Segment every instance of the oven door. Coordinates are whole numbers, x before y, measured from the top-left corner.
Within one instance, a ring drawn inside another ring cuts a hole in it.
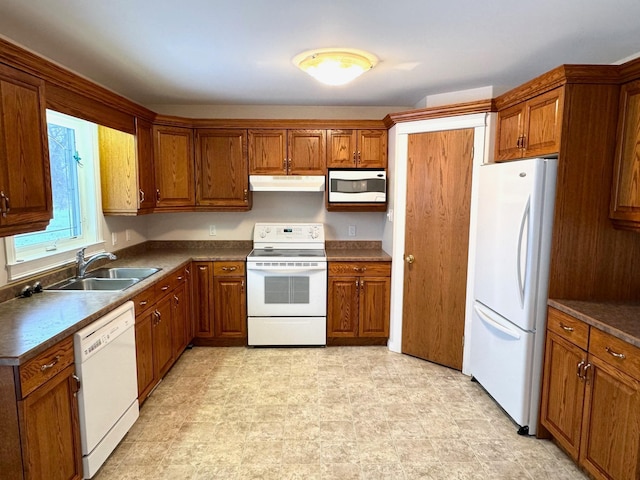
[[[247,262],[247,311],[249,317],[290,317],[297,316],[308,317],[313,316],[322,317],[326,316],[327,274],[326,262],[292,262],[296,264],[307,264],[307,266],[296,266],[272,265],[278,262]]]

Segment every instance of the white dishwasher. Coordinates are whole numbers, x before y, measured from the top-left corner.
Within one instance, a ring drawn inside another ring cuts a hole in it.
[[[74,353],[76,370],[81,382],[78,398],[84,479],[92,478],[138,418],[136,354],[134,325],[135,321],[133,302],[129,301],[91,324],[74,335]]]

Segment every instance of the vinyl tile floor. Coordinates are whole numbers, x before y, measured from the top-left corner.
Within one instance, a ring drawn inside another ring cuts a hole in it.
[[[95,480],[150,479],[253,479],[276,480],[299,479],[379,479],[406,480],[429,479],[546,479],[563,480],[588,478],[551,442],[517,435],[515,425],[480,386],[459,372],[379,347],[347,347],[270,349],[196,347],[185,352],[142,407],[138,421],[96,475]]]

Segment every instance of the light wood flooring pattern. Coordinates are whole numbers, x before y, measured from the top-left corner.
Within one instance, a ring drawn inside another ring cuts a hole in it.
[[[148,479],[261,479],[265,480],[364,479],[414,480],[421,479],[461,479],[565,480],[586,478],[552,442],[517,435],[515,426],[480,387],[458,372],[401,354],[389,352],[386,347],[345,347],[294,349],[198,348],[187,350],[141,409],[139,420],[99,472],[95,480]]]

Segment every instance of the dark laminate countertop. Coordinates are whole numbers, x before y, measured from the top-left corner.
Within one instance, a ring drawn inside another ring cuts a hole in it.
[[[220,248],[216,247],[200,248],[184,248],[168,244],[163,248],[151,248],[130,257],[125,256],[109,264],[109,266],[146,267],[161,267],[161,271],[122,291],[116,292],[76,291],[45,291],[28,298],[15,298],[0,304],[0,365],[20,365],[61,340],[69,336],[131,298],[172,271],[192,260],[205,261],[225,261],[244,260],[250,251],[251,247]]]
[[[577,318],[592,326],[604,331],[635,346],[640,348],[640,303],[606,302],[571,300],[555,300],[549,299],[548,305]]]

